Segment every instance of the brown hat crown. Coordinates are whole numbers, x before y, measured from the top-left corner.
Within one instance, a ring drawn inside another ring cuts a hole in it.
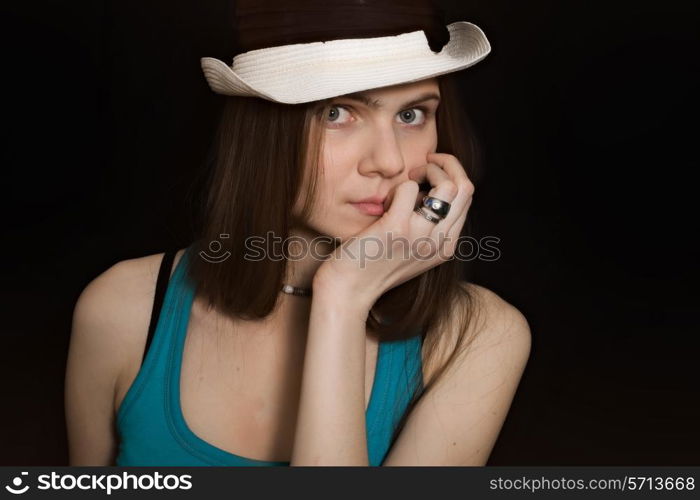
[[[294,44],[342,39],[382,37],[423,30],[432,51],[437,53],[449,42],[449,36],[444,17],[444,11],[432,0],[238,0],[234,7],[233,22],[235,30],[235,55],[257,49]]]

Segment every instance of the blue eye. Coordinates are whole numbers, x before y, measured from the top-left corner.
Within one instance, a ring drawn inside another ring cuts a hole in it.
[[[412,117],[416,116],[415,110],[418,110],[424,116],[423,122],[425,121],[425,117],[426,113],[422,108],[413,108],[404,110],[399,113],[399,116],[404,123],[413,124]],[[410,121],[405,121],[404,118],[405,118]]]
[[[339,123],[337,119],[340,115],[341,114],[339,110],[343,110],[347,112],[347,111],[343,106],[335,105],[334,105],[329,108],[327,119],[332,123]]]

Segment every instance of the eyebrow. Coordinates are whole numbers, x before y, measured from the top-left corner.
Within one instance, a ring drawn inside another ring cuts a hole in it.
[[[370,108],[375,109],[379,109],[383,107],[381,100],[377,99],[371,99],[365,92],[356,92],[337,97],[339,99],[344,98],[360,102]],[[406,108],[425,101],[433,99],[440,101],[440,96],[433,92],[427,92],[416,98],[402,104],[400,108]]]

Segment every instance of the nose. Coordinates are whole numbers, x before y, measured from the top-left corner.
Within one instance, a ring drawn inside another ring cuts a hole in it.
[[[401,144],[393,127],[382,127],[373,129],[367,156],[360,162],[359,169],[361,174],[366,175],[370,175],[374,172],[378,172],[383,176],[390,178],[400,174],[405,170],[405,166]]]

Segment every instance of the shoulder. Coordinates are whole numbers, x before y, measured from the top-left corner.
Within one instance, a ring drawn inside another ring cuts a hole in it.
[[[130,312],[124,309],[142,303],[149,294],[153,294],[157,277],[164,253],[158,253],[150,255],[118,261],[89,282],[80,294],[76,304],[76,313],[88,316],[97,312],[104,314]],[[180,249],[177,253],[171,271],[173,271],[184,250]]]
[[[492,291],[478,285],[462,282],[462,303],[455,304],[456,308],[466,312],[452,314],[438,336],[451,338],[451,343],[441,345],[448,353],[457,349],[457,355],[446,365],[447,369],[431,384],[411,413],[383,465],[423,465],[458,466],[485,465],[507,415],[529,355],[530,347],[530,330],[526,319],[519,310]]]
[[[476,284],[463,281],[459,283],[463,291],[464,309],[469,311],[469,316],[455,315],[455,320],[451,326],[456,330],[466,328],[464,360],[470,358],[473,363],[476,357],[487,357],[496,358],[501,362],[508,361],[500,365],[504,371],[510,368],[518,369],[524,367],[530,355],[531,343],[531,332],[529,323],[521,311],[491,290]],[[470,323],[464,326],[465,321]]]
[[[148,328],[157,278],[163,253],[150,255],[118,261],[89,282],[81,292],[74,307],[73,316],[73,336],[80,336],[95,349],[119,358],[114,362],[123,363],[131,352],[144,344]],[[181,256],[183,250],[179,250],[177,256]]]
[[[88,283],[82,291],[77,301],[74,314],[87,318],[94,316],[101,316],[104,323],[117,318],[121,324],[131,316],[123,314],[137,312],[134,308],[138,308],[153,290],[163,253],[119,261],[108,268]]]
[[[478,310],[477,314],[481,319],[481,324],[477,321],[474,326],[480,330],[476,333],[484,333],[488,336],[499,336],[504,335],[516,342],[529,344],[530,336],[529,323],[521,311],[494,292],[482,286],[461,280],[460,285],[463,290],[474,298],[473,305]]]

